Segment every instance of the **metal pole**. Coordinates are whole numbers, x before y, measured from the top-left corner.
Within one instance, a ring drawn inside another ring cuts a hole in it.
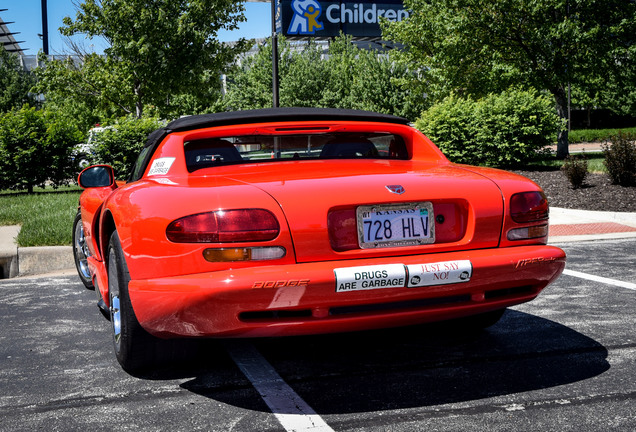
[[[568,105],[567,109],[568,113],[568,120],[567,118],[568,126],[568,133],[571,132],[571,84],[572,83],[568,82],[568,99],[567,103]]]
[[[279,87],[278,64],[278,48],[277,44],[276,23],[276,6],[277,0],[271,0],[271,28],[272,32],[271,36],[272,52],[272,79],[273,101],[273,107],[275,108],[279,107]]]
[[[42,25],[43,45],[43,51],[45,55],[49,56],[49,47],[48,24],[47,0],[41,0]]]
[[[567,107],[567,119],[568,135],[571,131],[571,87],[570,74],[566,63],[566,69],[568,81]],[[569,0],[566,3],[566,19],[569,20],[570,10]],[[569,141],[569,136],[568,139]]]

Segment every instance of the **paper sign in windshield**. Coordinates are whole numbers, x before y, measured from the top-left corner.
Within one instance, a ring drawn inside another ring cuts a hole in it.
[[[165,157],[163,158],[159,158],[154,160],[152,164],[148,173],[148,176],[157,175],[163,175],[167,174],[173,163],[174,163],[175,159],[174,157]]]

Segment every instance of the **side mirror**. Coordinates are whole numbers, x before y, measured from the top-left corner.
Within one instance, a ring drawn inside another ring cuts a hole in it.
[[[115,183],[114,171],[112,167],[107,165],[94,165],[96,166],[91,166],[83,170],[79,175],[78,180],[78,184],[83,188],[112,187]]]

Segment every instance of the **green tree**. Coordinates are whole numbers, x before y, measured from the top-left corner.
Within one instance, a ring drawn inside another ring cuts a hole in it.
[[[412,90],[409,85],[402,85],[411,79],[411,73],[406,66],[397,64],[390,59],[387,54],[382,54],[372,50],[357,49],[357,54],[355,62],[356,72],[351,85],[349,96],[349,107],[355,109],[361,109],[406,117],[415,120],[427,105],[426,98]],[[337,81],[338,77],[334,76],[332,82]]]
[[[259,46],[257,52],[253,55],[243,58],[238,59],[238,63],[227,77],[227,91],[223,99],[223,104],[227,110],[239,110],[256,109],[272,107],[272,53],[271,44],[266,43]],[[285,42],[279,41],[279,47]]]
[[[593,76],[613,76],[618,68],[627,66],[621,62],[632,62],[634,58],[624,54],[633,43],[636,30],[636,2],[616,0],[405,0],[405,6],[413,11],[408,19],[400,22],[385,22],[384,37],[405,44],[405,50],[395,53],[395,58],[400,62],[419,68],[420,76],[417,83],[422,91],[439,100],[453,92],[462,95],[482,96],[490,92],[500,92],[515,83],[549,91],[556,103],[558,113],[563,118],[567,117],[567,84],[582,85]],[[559,134],[557,155],[564,158],[568,153],[567,128]]]
[[[324,106],[322,99],[324,89],[330,87],[333,83],[329,80],[327,63],[323,59],[324,46],[319,45],[310,40],[301,50],[295,49],[288,42],[280,51],[280,105],[285,106],[292,106],[317,107]]]
[[[325,88],[330,84],[327,78],[325,62],[321,60],[323,48],[312,42],[296,46],[281,36],[278,41],[279,63],[278,68],[279,72],[280,106],[288,107],[293,106],[320,107]],[[258,47],[256,54],[242,59],[236,67],[228,77],[228,90],[224,100],[225,107],[231,110],[264,108],[272,106],[272,55],[271,42],[268,41]]]
[[[326,66],[328,85],[325,85],[321,93],[321,100],[325,107],[338,108],[351,108],[351,93],[355,78],[358,72],[358,66],[356,59],[359,50],[352,43],[350,37],[341,36],[331,41],[329,47],[329,55],[324,64]]]
[[[110,118],[119,116],[128,111],[133,102],[130,98],[126,99],[127,88],[123,79],[115,75],[116,71],[108,69],[108,59],[95,53],[75,55],[53,60],[40,53],[39,62],[44,66],[35,69],[38,80],[34,90],[45,95],[46,105],[50,110],[54,109],[70,121],[75,123],[80,130],[86,131],[95,124]]]
[[[621,114],[636,117],[636,45],[633,38],[630,46],[616,50],[616,72],[608,76],[603,74],[596,79],[601,80],[605,80],[606,85],[602,88],[605,102],[603,106],[611,109],[615,112]]]
[[[0,112],[5,112],[14,108],[18,108],[25,104],[34,104],[34,95],[30,93],[31,88],[35,83],[35,76],[22,68],[17,55],[7,52],[4,47],[0,44]]]
[[[350,37],[341,36],[330,41],[327,52],[326,46],[311,42],[300,45],[281,38],[279,44],[280,106],[306,106],[371,110],[413,118],[425,108],[425,99],[414,92],[403,89],[401,85],[410,73],[408,68],[395,64],[386,55],[374,50],[361,49],[352,44]],[[272,74],[271,45],[265,42],[255,55],[242,60],[236,71],[229,76],[227,93],[223,101],[227,109],[252,109],[272,106]]]
[[[51,111],[37,110],[32,107],[25,106],[22,108],[13,110],[0,116],[0,189],[7,189],[26,190],[31,194],[34,187],[49,184],[56,186],[69,183],[77,173],[72,161],[72,153],[74,145],[81,139],[81,133],[71,124]]]
[[[71,88],[75,96],[95,98],[99,108],[116,111],[116,115],[129,114],[141,119],[145,109],[150,109],[161,115],[174,115],[185,99],[187,106],[210,104],[210,88],[215,95],[220,89],[220,75],[239,53],[244,52],[247,42],[242,40],[232,46],[219,42],[216,36],[219,30],[236,28],[239,22],[244,20],[242,3],[228,0],[86,0],[79,5],[75,19],[66,16],[61,32],[67,36],[83,34],[90,38],[103,37],[109,45],[103,57],[93,54],[84,55],[81,63],[68,60],[62,64],[53,59],[44,66],[51,71],[41,73],[47,77],[44,90],[62,92]]]

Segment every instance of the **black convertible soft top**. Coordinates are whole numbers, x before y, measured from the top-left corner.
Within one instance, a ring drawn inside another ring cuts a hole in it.
[[[409,120],[401,117],[367,111],[343,109],[296,107],[288,108],[273,108],[204,114],[185,117],[172,121],[165,126],[150,133],[144,147],[157,147],[167,135],[173,132],[178,132],[210,127],[246,124],[253,123],[262,123],[288,121],[364,121],[400,124],[409,124]],[[142,163],[143,167],[139,175],[144,171],[155,150],[148,151]],[[129,181],[137,180],[132,173]]]
[[[296,107],[292,108],[274,108],[215,113],[189,116],[172,121],[166,126],[151,133],[148,138],[146,146],[152,146],[158,144],[168,133],[218,126],[235,125],[249,123],[261,123],[287,121],[328,121],[332,120],[345,121],[361,121],[384,122],[402,124],[409,124],[408,120],[402,117],[366,111],[340,109]]]

